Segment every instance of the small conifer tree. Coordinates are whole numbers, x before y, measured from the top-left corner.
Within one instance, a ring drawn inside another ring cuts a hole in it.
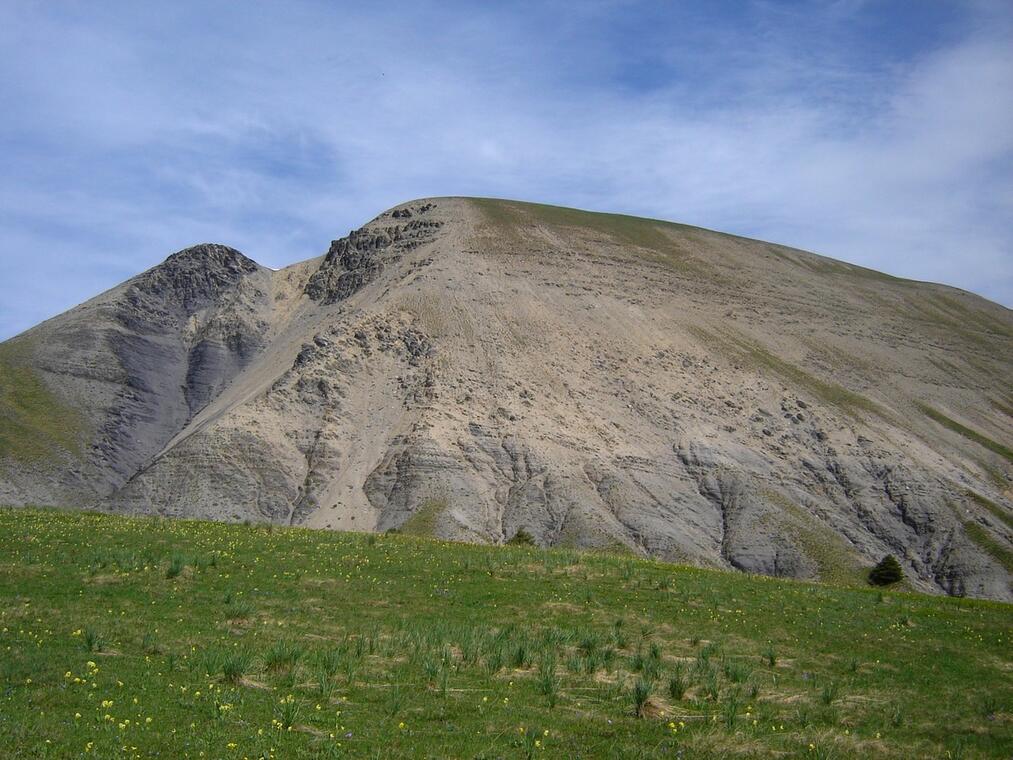
[[[892,584],[900,581],[904,577],[902,569],[897,559],[892,555],[887,555],[869,572],[869,582],[874,585],[883,586]]]
[[[510,545],[533,546],[537,544],[532,536],[526,529],[520,528],[515,534],[507,543]]]

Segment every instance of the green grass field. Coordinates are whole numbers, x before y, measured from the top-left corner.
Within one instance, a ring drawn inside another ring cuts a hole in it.
[[[414,536],[349,534],[35,510],[0,509],[0,747],[4,758],[111,757],[220,758],[294,757],[443,758],[863,757],[928,758],[1009,757],[1013,747],[1012,607],[997,603],[789,582],[598,554],[442,543]]]

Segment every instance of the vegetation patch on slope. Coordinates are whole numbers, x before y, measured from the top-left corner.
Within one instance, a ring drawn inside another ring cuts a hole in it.
[[[825,381],[775,355],[759,344],[729,330],[718,332],[705,329],[698,326],[689,326],[690,332],[708,345],[721,349],[725,354],[746,365],[761,372],[768,371],[799,388],[809,392],[815,397],[851,416],[858,417],[863,413],[873,413],[889,421],[891,417],[885,409],[870,399],[836,384]]]
[[[1008,527],[1013,528],[1013,516],[998,504],[978,493],[974,491],[968,490],[966,495],[973,501],[984,508]]]
[[[438,520],[448,506],[446,499],[440,499],[432,498],[422,503],[418,508],[398,530],[403,533],[420,536],[434,536]]]
[[[514,226],[527,222],[549,226],[578,228],[608,236],[619,242],[646,248],[655,248],[671,246],[671,239],[660,229],[665,226],[684,229],[689,228],[674,223],[620,214],[595,212],[543,204],[515,201],[477,198],[473,200],[490,221],[501,226]]]
[[[990,399],[990,402],[993,407],[1008,417],[1013,418],[1013,406],[994,399]]]
[[[699,274],[706,271],[710,278],[720,279],[720,275],[710,270],[704,262],[694,257],[670,233],[695,234],[707,232],[698,228],[665,221],[611,213],[595,212],[543,204],[493,199],[474,198],[470,201],[479,208],[487,220],[501,232],[516,235],[527,225],[538,225],[574,231],[579,233],[605,236],[620,244],[651,252],[659,262],[677,270]]]
[[[966,512],[954,503],[947,500],[947,504],[960,523],[966,536],[986,554],[994,559],[1010,573],[1013,573],[1013,552],[979,523],[968,517]],[[973,496],[972,492],[968,492],[968,496]]]
[[[567,551],[451,544],[400,535],[367,535],[33,510],[0,510],[0,744],[9,756],[316,757],[593,757],[614,758],[695,757],[1004,757],[1013,739],[1009,604],[839,588],[673,566],[659,562]]]
[[[985,311],[973,308],[954,297],[945,295],[937,295],[933,300],[937,309],[950,315],[950,319],[956,323],[965,325],[970,324],[985,332],[1000,336],[1004,338],[1013,338],[1013,330],[1006,324]]]
[[[38,374],[28,363],[28,347],[19,340],[0,345],[0,457],[11,457],[24,461],[42,459],[52,454],[55,448],[73,452],[79,451],[81,431],[83,426],[79,413],[63,404],[46,386]]]
[[[866,582],[866,570],[861,567],[855,554],[838,534],[819,523],[801,507],[778,491],[769,490],[764,492],[764,496],[795,519],[782,523],[782,527],[797,543],[805,555],[816,563],[820,581],[843,586],[864,586]]]
[[[940,295],[933,297],[921,292],[906,299],[901,313],[911,319],[919,321],[939,335],[944,335],[949,338],[957,335],[968,348],[972,345],[984,350],[985,355],[1002,356],[1004,345],[1013,332],[1007,325],[987,314],[959,303],[955,299]],[[968,361],[971,353],[965,350],[961,360]],[[988,370],[989,376],[995,376],[995,370]]]
[[[968,521],[964,523],[964,530],[970,538],[1005,568],[1008,572],[1013,573],[1013,553],[988,532],[985,528],[974,522]]]
[[[997,454],[1009,462],[1013,462],[1013,450],[952,419],[933,407],[921,402],[916,402],[917,407],[927,416],[939,424]]]
[[[841,261],[813,254],[808,254],[791,259],[794,263],[803,266],[817,274],[890,283],[903,286],[912,284],[910,280],[906,280],[880,271]]]

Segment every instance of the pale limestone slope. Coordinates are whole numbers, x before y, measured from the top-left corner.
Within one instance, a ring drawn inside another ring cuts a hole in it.
[[[77,481],[94,492],[90,502],[116,509],[237,520],[264,520],[340,529],[415,530],[468,541],[503,542],[523,528],[543,544],[621,548],[671,559],[781,575],[849,578],[888,551],[899,555],[918,588],[1010,599],[1010,378],[1013,318],[1008,310],[952,288],[900,280],[799,251],[680,225],[500,201],[445,198],[404,203],[333,245],[328,255],[274,273],[244,263],[241,278],[220,277],[227,309],[188,318],[223,345],[256,345],[241,359],[205,361],[203,391],[185,390],[193,367],[182,366],[184,400],[206,394],[199,409],[152,401],[147,415],[167,430],[134,472],[112,479],[103,461],[87,455]],[[194,357],[193,338],[183,329],[170,356]],[[95,318],[71,312],[58,319],[88,333]],[[120,398],[87,412],[99,422],[115,415]],[[961,435],[928,415],[938,412],[975,432]],[[57,371],[45,377],[61,392]],[[18,465],[22,494],[28,469]]]

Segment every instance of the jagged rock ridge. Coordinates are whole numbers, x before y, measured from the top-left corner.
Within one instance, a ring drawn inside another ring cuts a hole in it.
[[[49,405],[34,417],[32,447],[0,446],[0,501],[67,505],[215,519],[269,521],[336,529],[416,531],[470,541],[505,542],[523,528],[543,545],[597,547],[775,575],[853,579],[887,552],[899,556],[916,589],[1011,599],[1011,461],[1013,318],[1009,310],[955,289],[898,279],[793,249],[665,222],[502,201],[442,197],[403,204],[332,244],[325,255],[273,273],[224,245],[195,246],[99,297],[0,345],[1,377],[44,387]],[[22,410],[11,407],[6,417],[23,422]]]

